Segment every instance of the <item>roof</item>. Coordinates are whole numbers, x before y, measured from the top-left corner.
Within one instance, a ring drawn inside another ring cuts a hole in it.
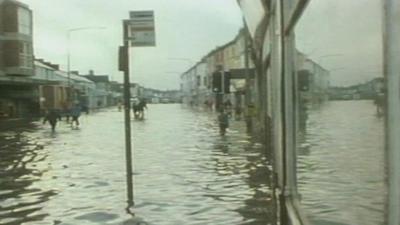
[[[82,77],[84,77],[96,83],[108,83],[109,81],[109,77],[106,75],[82,75]]]
[[[55,69],[52,67],[48,66],[48,65],[36,60],[34,62],[35,67],[36,66],[40,66],[38,67],[46,68],[46,69],[54,71]]]
[[[221,46],[219,46],[212,50],[204,56],[202,57],[200,61],[196,63],[191,67],[187,70],[181,74],[181,77],[185,74],[192,70],[200,64],[205,62],[206,58],[210,57],[221,51],[222,51],[228,47],[235,44],[239,39],[242,35],[244,35],[245,30],[246,29],[242,28],[238,31],[238,33],[233,40],[230,41]]]
[[[69,76],[68,73],[69,72],[58,70],[38,60],[35,60],[34,62],[35,66],[40,67],[53,71],[54,75],[61,77],[67,80],[68,80],[68,77],[72,80],[79,82],[88,83],[93,83],[91,80],[81,76],[75,74],[70,72]],[[39,79],[40,81],[40,77],[34,77],[36,76],[32,77],[35,79]]]
[[[77,75],[73,73],[68,74],[67,72],[63,71],[56,71],[54,72],[64,77],[68,77],[69,76],[71,79],[76,81],[88,83],[93,83],[92,81],[84,77]]]

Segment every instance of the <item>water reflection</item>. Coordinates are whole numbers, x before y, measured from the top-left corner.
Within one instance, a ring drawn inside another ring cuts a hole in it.
[[[45,202],[49,201],[51,197],[58,193],[53,190],[44,190],[38,187],[35,187],[34,183],[41,179],[47,171],[47,167],[42,163],[46,161],[48,156],[43,148],[43,145],[32,140],[26,135],[36,127],[30,123],[23,128],[16,129],[12,131],[6,132],[0,134],[0,153],[1,157],[0,164],[0,218],[1,224],[20,224],[29,221],[40,221],[49,214],[44,212],[40,212]]]
[[[361,100],[359,101],[331,101],[308,110],[308,119],[305,123],[307,128],[299,133],[298,168],[299,191],[302,195],[302,202],[316,224],[371,224],[383,224],[385,187],[384,186],[384,152],[383,119],[377,116],[375,107],[371,100]]]
[[[28,127],[7,132],[0,132],[1,153],[0,164],[0,224],[174,224],[272,224],[274,220],[274,208],[271,189],[271,167],[263,145],[246,135],[244,123],[234,122],[226,137],[220,137],[214,114],[193,111],[182,108],[178,105],[151,105],[145,121],[133,121],[134,165],[135,169],[134,186],[135,205],[128,214],[125,210],[126,202],[124,153],[123,116],[116,110],[110,110],[82,117],[81,130],[72,130],[66,123],[61,123],[53,135],[47,128],[35,123]]]
[[[228,177],[234,181],[241,178],[235,178],[235,175],[242,176],[246,173],[244,178],[250,191],[252,192],[251,197],[244,195],[245,200],[244,201],[245,206],[239,208],[235,210],[249,221],[240,224],[267,224],[272,222],[275,218],[273,196],[271,188],[272,180],[272,172],[267,159],[267,155],[265,151],[265,146],[250,137],[235,137],[222,137],[222,142],[215,144],[215,149],[225,155],[228,159],[225,158],[215,157],[217,173],[223,176]],[[245,156],[245,161],[240,160],[235,160],[236,157],[243,155]],[[229,187],[237,188],[232,181]],[[227,200],[223,198],[220,200]]]

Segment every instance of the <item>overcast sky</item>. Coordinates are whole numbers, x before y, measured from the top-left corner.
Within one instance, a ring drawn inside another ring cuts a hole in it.
[[[332,85],[345,86],[367,81],[377,77],[382,77],[382,14],[382,1],[376,0],[311,0],[305,12],[297,25],[296,34],[297,48],[327,69],[331,71],[330,78]]]
[[[127,19],[130,10],[154,10],[156,19],[156,31],[157,47],[131,48],[131,80],[149,87],[164,89],[175,89],[179,87],[179,74],[187,69],[212,49],[233,39],[242,25],[242,14],[235,0],[76,0],[20,0],[30,6],[34,14],[34,39],[36,56],[60,65],[66,70],[67,58],[67,29],[90,26],[100,26],[106,29],[84,30],[72,33],[71,48],[72,69],[85,73],[92,68],[96,73],[110,75],[113,80],[122,81],[122,75],[117,68],[117,50],[122,41],[122,19]],[[311,0],[296,29],[296,42],[299,49],[331,72],[331,85],[348,85],[366,81],[381,75],[382,55],[382,29],[381,0]]]
[[[156,19],[156,27],[157,47],[131,48],[131,82],[137,82],[149,87],[164,89],[175,89],[179,87],[179,73],[184,71],[212,49],[233,39],[242,25],[242,19],[240,10],[235,0],[99,0],[19,0],[29,5],[33,11],[34,19],[34,43],[36,57],[58,64],[66,70],[67,58],[67,30],[78,27],[97,26],[105,27],[105,29],[87,30],[73,32],[71,40],[71,70],[78,70],[82,73],[87,73],[88,69],[93,69],[96,73],[110,75],[113,80],[122,81],[122,75],[118,70],[117,55],[118,47],[122,42],[122,19],[128,19],[130,10],[154,10]],[[180,58],[183,60],[173,60],[173,58]]]

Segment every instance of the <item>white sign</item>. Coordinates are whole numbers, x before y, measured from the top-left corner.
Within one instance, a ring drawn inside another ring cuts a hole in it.
[[[127,22],[128,30],[128,39],[133,47],[137,47],[154,46],[156,45],[155,40],[155,30],[154,15],[153,11],[130,11],[130,18]]]

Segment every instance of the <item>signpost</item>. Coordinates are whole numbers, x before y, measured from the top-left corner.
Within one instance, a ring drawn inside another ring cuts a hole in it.
[[[129,26],[128,33],[128,38],[130,42],[132,47],[142,47],[155,46],[155,28],[154,15],[153,11],[130,11],[130,20],[127,20],[127,25]]]
[[[155,30],[154,15],[153,11],[130,11],[130,19],[126,20],[123,20],[123,46],[120,47],[119,52],[119,70],[124,72],[124,102],[125,108],[124,112],[125,118],[125,139],[126,161],[127,190],[128,204],[128,208],[134,205],[133,194],[133,174],[132,169],[133,165],[132,160],[131,120],[130,113],[131,109],[130,100],[131,96],[130,89],[130,79],[129,56],[129,46],[136,47],[144,47],[155,46]]]

